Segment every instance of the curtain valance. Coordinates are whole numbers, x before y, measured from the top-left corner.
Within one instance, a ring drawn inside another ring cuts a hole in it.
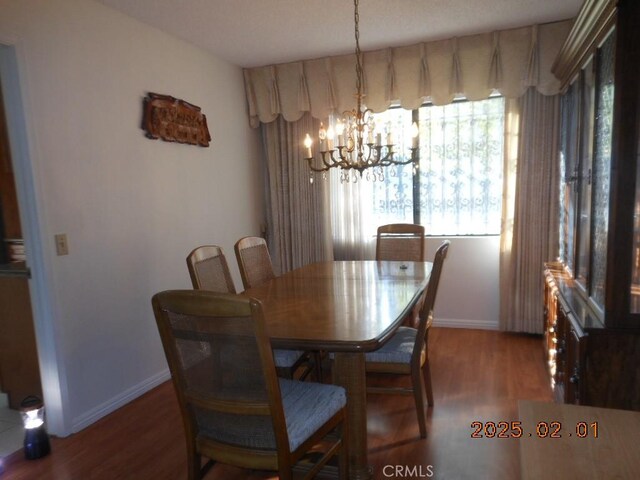
[[[392,103],[399,103],[403,108],[412,109],[429,100],[438,105],[450,103],[457,94],[472,100],[485,99],[496,89],[507,98],[518,98],[531,86],[546,96],[558,93],[561,83],[551,74],[551,66],[571,27],[571,21],[563,21],[417,44],[363,53],[365,104],[375,112],[385,111]],[[256,128],[260,122],[269,123],[281,115],[288,121],[298,121],[306,111],[318,119],[323,119],[332,113],[341,112],[355,107],[355,55],[351,54],[261,67],[243,70],[251,125]]]

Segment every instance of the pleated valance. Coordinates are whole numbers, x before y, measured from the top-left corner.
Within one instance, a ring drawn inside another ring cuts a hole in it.
[[[385,111],[390,105],[399,103],[403,108],[414,109],[426,101],[439,105],[450,103],[456,96],[462,95],[471,100],[485,99],[495,90],[508,98],[520,97],[531,86],[546,96],[559,93],[560,83],[551,72],[551,66],[571,27],[571,21],[563,21],[385,49],[363,53],[365,105],[376,112]],[[355,55],[351,54],[254,68],[244,70],[245,85],[251,126],[256,127],[261,123],[269,123],[281,115],[288,121],[298,121],[306,111],[318,119],[324,119],[332,113],[342,112],[355,107]]]

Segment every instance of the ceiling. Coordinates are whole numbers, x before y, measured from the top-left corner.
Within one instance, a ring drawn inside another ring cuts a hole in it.
[[[267,65],[353,52],[355,47],[353,2],[347,0],[99,0],[99,1],[143,22],[197,45],[234,64],[244,67]],[[363,51],[428,41],[573,18],[584,0],[360,0],[360,44]]]

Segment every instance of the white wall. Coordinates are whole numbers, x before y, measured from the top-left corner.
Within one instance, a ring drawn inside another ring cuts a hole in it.
[[[486,237],[446,237],[452,242],[443,269],[440,281],[434,314],[434,326],[469,328],[498,329],[500,295],[499,297],[499,236],[488,236]],[[431,260],[438,247],[445,238],[437,237],[427,237],[427,259]]]
[[[41,244],[41,257],[35,255],[30,267],[39,269],[34,276],[42,279],[41,290],[36,289],[36,328],[41,349],[49,341],[56,345],[56,351],[40,357],[46,399],[53,432],[63,435],[80,429],[169,377],[150,304],[151,294],[164,289],[190,287],[184,257],[198,244],[213,243],[222,245],[233,261],[233,243],[241,236],[258,233],[263,216],[259,134],[248,127],[241,69],[91,0],[0,0],[0,42],[15,49],[24,111],[27,150],[19,173],[34,192],[23,186],[20,194],[22,215],[26,202],[34,201],[35,224],[25,228],[34,253]],[[198,105],[206,113],[213,144],[207,148],[148,140],[141,129],[142,100],[148,91],[172,95]],[[53,236],[59,233],[68,234],[69,256],[56,256]],[[59,392],[47,371],[57,359]],[[230,262],[237,286],[239,279],[234,261]]]

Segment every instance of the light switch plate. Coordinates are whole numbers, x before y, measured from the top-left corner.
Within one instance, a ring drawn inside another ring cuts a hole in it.
[[[58,256],[68,255],[68,245],[67,238],[66,234],[57,234],[55,236],[56,252]]]

